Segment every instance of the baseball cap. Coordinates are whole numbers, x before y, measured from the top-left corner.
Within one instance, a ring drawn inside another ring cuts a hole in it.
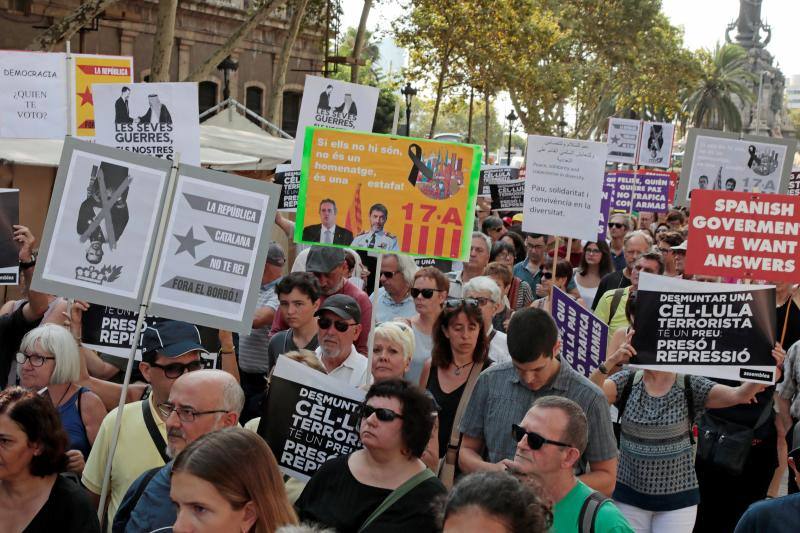
[[[524,217],[522,213],[516,213],[512,218],[512,222],[516,223],[517,222],[523,222]]]
[[[142,341],[142,352],[148,352],[155,351],[167,357],[178,357],[191,351],[198,350],[208,353],[201,343],[200,332],[195,325],[180,321],[168,320],[163,320],[145,329]]]
[[[285,264],[286,260],[285,252],[278,242],[274,241],[270,243],[267,253],[266,262],[273,265],[278,266],[282,266]]]
[[[356,300],[350,296],[342,294],[335,294],[325,299],[323,305],[315,312],[315,316],[319,316],[324,311],[329,311],[344,319],[352,319],[359,323],[361,318],[361,310]]]
[[[306,263],[306,271],[313,273],[329,273],[344,262],[345,258],[345,251],[341,248],[317,246],[312,246],[308,253]]]
[[[687,249],[688,243],[688,239],[684,240],[681,244],[671,247],[671,250],[681,250],[686,251]]]

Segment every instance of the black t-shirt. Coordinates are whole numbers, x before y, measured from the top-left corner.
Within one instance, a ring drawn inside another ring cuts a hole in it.
[[[24,529],[23,533],[100,533],[100,527],[96,513],[84,489],[77,483],[58,475],[47,501],[28,526]]]
[[[15,358],[22,339],[26,333],[39,325],[42,319],[38,319],[32,322],[27,321],[23,313],[23,309],[26,303],[22,305],[20,305],[14,312],[0,316],[0,390],[6,387],[12,364],[15,364]]]
[[[315,523],[325,527],[333,528],[340,533],[356,532],[372,513],[392,491],[363,484],[354,478],[347,463],[349,456],[338,456],[323,464],[306,486],[296,503],[296,507],[301,521]],[[421,483],[387,509],[363,531],[387,533],[432,533],[437,531],[435,516],[433,505],[439,495],[446,493],[446,489],[437,478],[430,478]]]
[[[294,342],[293,331],[291,328],[277,333],[270,339],[268,346],[268,358],[269,368],[268,372],[273,368],[276,363],[279,356],[299,348]],[[318,336],[314,335],[307,345],[301,348],[312,351],[316,350],[319,345],[318,340]]]
[[[603,277],[600,282],[592,305],[592,310],[596,309],[598,303],[605,292],[627,287],[631,285],[631,280],[623,274],[623,270],[617,270],[619,271],[612,272]]]
[[[789,302],[792,302],[792,308],[789,313],[785,337],[782,345],[784,349],[788,351],[791,346],[800,339],[800,310],[796,304],[790,298],[788,301],[776,309],[776,340],[779,341],[783,330],[783,326],[786,319],[786,313],[788,308]]]

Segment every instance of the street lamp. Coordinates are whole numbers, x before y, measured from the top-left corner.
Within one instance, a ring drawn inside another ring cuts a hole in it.
[[[230,73],[235,72],[238,68],[238,63],[228,56],[216,67],[223,72],[223,101],[230,99]]]
[[[410,85],[410,82],[407,82],[406,86],[400,90],[401,94],[405,97],[405,101],[406,129],[406,136],[410,138],[410,131],[411,101],[413,97],[417,94],[417,90]]]
[[[518,118],[515,113],[513,108],[510,113],[505,117],[509,122],[509,132],[507,154],[507,163],[510,167],[511,161],[511,145],[512,139],[513,125],[514,121]]]

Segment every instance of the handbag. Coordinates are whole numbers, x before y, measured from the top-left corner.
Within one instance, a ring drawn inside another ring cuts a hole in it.
[[[384,512],[400,499],[426,480],[436,477],[428,468],[423,469],[391,492],[371,514],[357,531],[360,533],[368,527]]]
[[[753,427],[746,426],[726,420],[707,412],[702,415],[698,423],[698,439],[697,456],[704,461],[733,475],[741,475],[752,444],[755,430],[765,423],[771,414],[774,398],[771,398],[762,411],[758,419]]]

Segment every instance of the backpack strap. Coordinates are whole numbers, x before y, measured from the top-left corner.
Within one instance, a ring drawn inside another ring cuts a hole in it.
[[[118,509],[116,514],[113,518],[112,533],[124,533],[132,513],[135,509],[141,497],[152,479],[162,467],[156,467],[146,471],[130,500],[126,502]]]
[[[578,521],[578,533],[595,533],[595,523],[598,512],[601,506],[605,503],[611,500],[598,491],[593,491],[584,501],[579,514]]]
[[[397,488],[392,491],[373,512],[366,520],[359,529],[359,533],[363,531],[368,527],[384,512],[400,499],[426,480],[436,477],[434,473],[427,468],[413,476]]]
[[[610,304],[608,322],[610,324],[618,309],[622,298],[625,292],[625,288],[619,288],[615,289]]]
[[[143,418],[152,441],[158,452],[165,464],[171,460],[166,452],[166,443],[156,424],[151,412],[149,399],[141,401]]]
[[[621,423],[622,417],[626,408],[627,403],[633,388],[634,384],[642,380],[643,376],[643,370],[638,370],[631,373],[628,378],[624,386],[621,394],[617,399],[614,405],[617,407],[618,412],[617,423]]]

